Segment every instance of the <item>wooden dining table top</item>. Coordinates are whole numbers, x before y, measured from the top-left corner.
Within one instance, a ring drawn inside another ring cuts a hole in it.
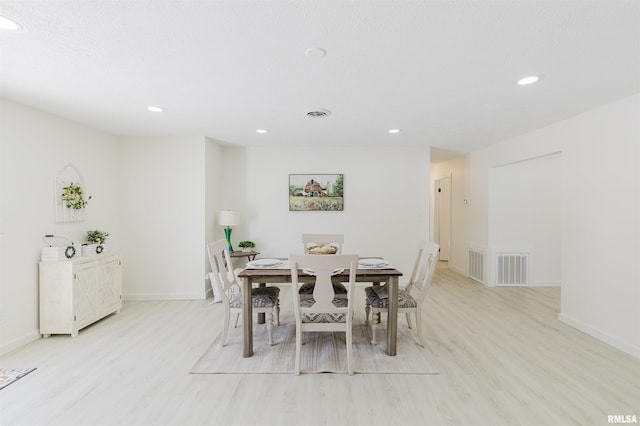
[[[284,278],[288,281],[291,279],[291,269],[286,258],[277,258],[283,261],[283,265],[274,267],[246,267],[236,274],[242,278],[253,278],[258,277],[271,279]],[[356,274],[356,281],[364,282],[375,281],[376,277],[402,276],[402,273],[393,267],[389,266],[382,268],[358,268]],[[333,278],[344,278],[348,279],[349,275],[349,270],[347,269],[342,272],[333,276]],[[299,279],[302,280],[305,275],[313,279],[313,277],[301,272],[303,271],[299,268]],[[366,257],[369,258],[376,258],[374,257]]]
[[[257,277],[264,278],[285,278],[287,281],[291,279],[291,268],[246,268],[238,272],[238,277],[245,278],[253,278]],[[358,268],[356,274],[356,281],[375,281],[375,277],[401,276],[403,275],[401,272],[394,268]],[[349,270],[347,269],[338,274],[334,275],[333,278],[343,278],[348,279],[349,275]],[[309,276],[312,280],[314,277],[303,273],[301,268],[300,270],[299,279],[305,276]]]

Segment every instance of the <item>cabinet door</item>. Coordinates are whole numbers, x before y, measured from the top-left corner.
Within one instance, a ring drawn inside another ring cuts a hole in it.
[[[76,330],[85,326],[94,321],[99,312],[99,308],[97,296],[97,288],[99,279],[98,272],[98,261],[77,264],[74,269],[73,283],[74,289],[74,310],[75,326]]]
[[[110,313],[121,308],[121,295],[122,291],[121,276],[121,265],[120,258],[117,256],[102,261],[100,269],[100,273],[98,291],[98,303],[103,314]]]

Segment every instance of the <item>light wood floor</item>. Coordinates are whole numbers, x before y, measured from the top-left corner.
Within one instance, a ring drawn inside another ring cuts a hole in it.
[[[189,370],[221,330],[222,306],[204,301],[126,302],[123,311],[81,331],[77,338],[58,336],[37,341],[0,358],[3,367],[38,367],[33,373],[0,391],[0,425],[13,425],[405,425],[606,425],[609,415],[640,415],[640,361],[558,321],[559,288],[486,288],[440,265],[435,277],[423,320],[430,357],[440,376],[387,375],[227,375],[189,375]]]

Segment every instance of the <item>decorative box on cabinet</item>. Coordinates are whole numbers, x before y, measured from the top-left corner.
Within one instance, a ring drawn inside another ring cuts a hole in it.
[[[39,262],[39,270],[40,332],[43,337],[48,337],[52,334],[69,334],[76,337],[79,330],[112,313],[119,312],[122,306],[122,269],[121,258],[118,253],[109,253],[90,257],[82,257],[74,259],[55,262]]]

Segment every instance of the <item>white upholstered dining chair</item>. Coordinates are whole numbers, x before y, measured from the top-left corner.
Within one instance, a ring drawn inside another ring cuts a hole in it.
[[[342,255],[322,256],[303,254],[290,254],[289,261],[291,266],[293,303],[296,325],[295,375],[300,375],[300,370],[302,343],[302,332],[346,332],[347,365],[349,375],[353,375],[352,333],[353,309],[352,302],[359,257],[355,255]],[[336,294],[332,281],[332,275],[339,269],[349,270],[349,280],[346,288],[347,294]],[[299,290],[300,286],[299,277],[300,273],[312,274],[315,278],[313,291],[311,297],[301,297]]]
[[[231,314],[236,314],[235,327],[242,312],[242,300],[241,287],[232,265],[228,249],[228,244],[225,238],[206,245],[212,271],[209,275],[213,285],[217,285],[224,307],[224,318],[223,333],[220,346],[226,346],[228,339],[228,334]],[[276,324],[280,326],[279,315],[279,296],[280,288],[271,286],[272,287],[260,287],[252,289],[252,306],[254,314],[262,313],[266,314],[269,344],[273,345],[274,316]]]
[[[419,345],[424,346],[421,324],[421,308],[429,289],[438,260],[439,245],[424,240],[419,243],[419,249],[409,282],[404,288],[398,290],[398,313],[405,313],[409,329],[412,327],[410,314],[414,312]],[[371,344],[377,344],[376,335],[376,327],[380,320],[380,314],[388,311],[388,296],[386,286],[376,285],[365,288],[365,324],[369,324],[369,313],[372,312],[371,328],[372,336]]]
[[[341,254],[344,240],[344,234],[314,234],[306,233],[302,235],[303,251],[307,254],[325,255],[334,254]],[[299,289],[300,293],[303,297],[307,297],[313,293],[314,284],[310,283],[305,283]],[[341,294],[346,294],[347,291],[343,284],[337,282],[334,286],[334,292]],[[329,250],[325,250],[325,248],[332,248]]]

